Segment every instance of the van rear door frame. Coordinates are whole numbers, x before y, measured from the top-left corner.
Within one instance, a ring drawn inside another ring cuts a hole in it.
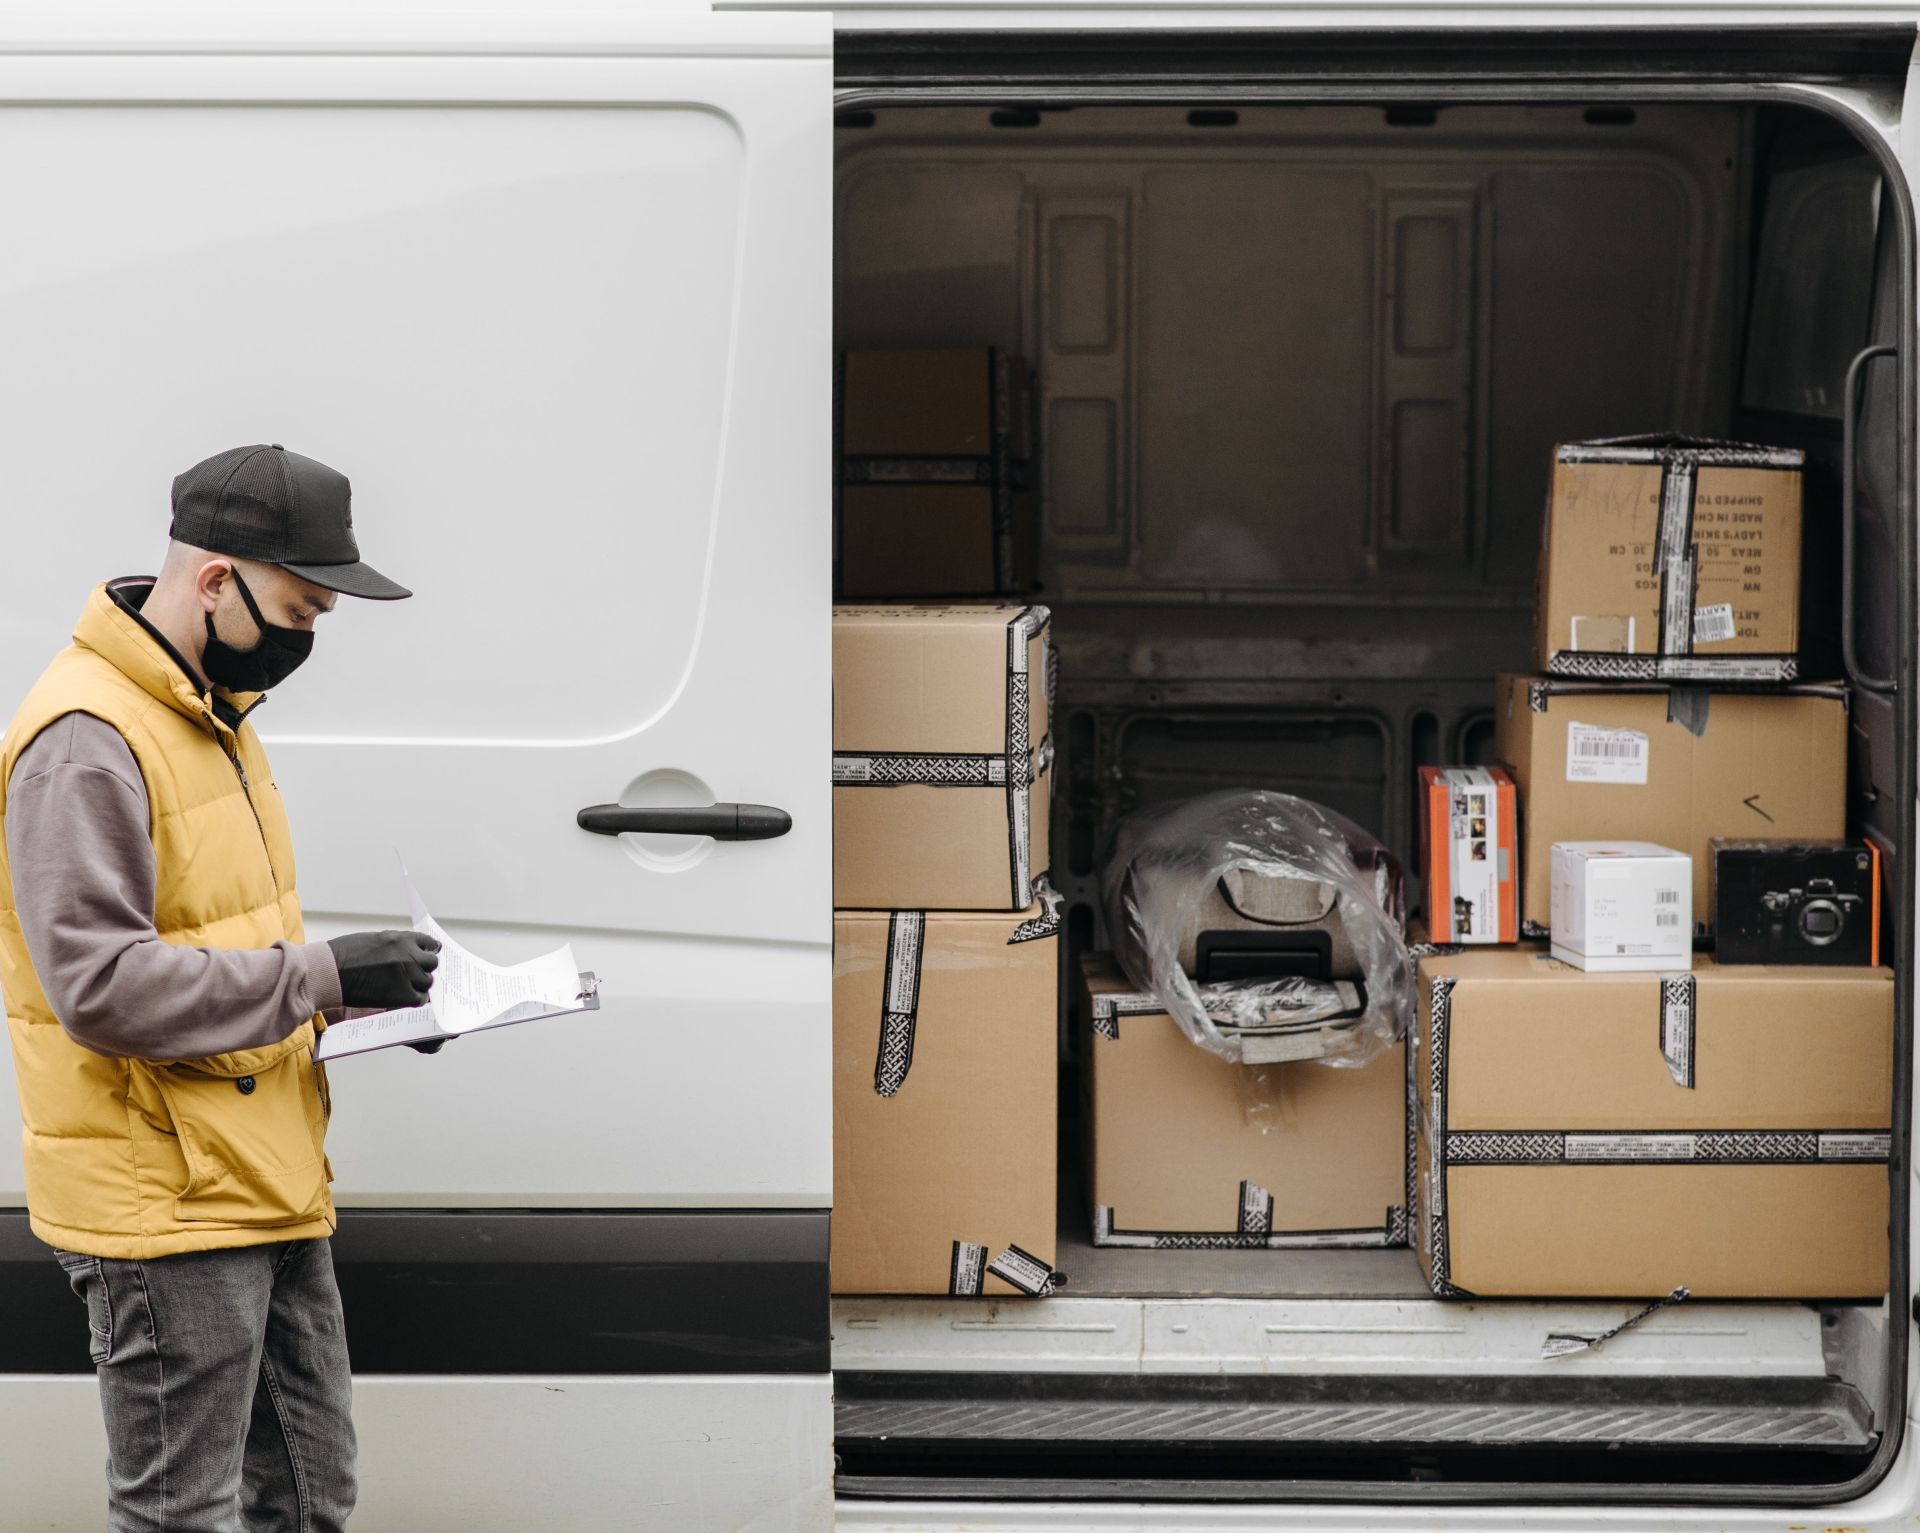
[[[1698,28],[1300,33],[1281,30],[1187,31],[840,31],[836,37],[836,110],[903,104],[1061,106],[1218,104],[1222,98],[1298,105],[1527,104],[1614,99],[1802,106],[1837,120],[1871,153],[1890,187],[1906,281],[1899,297],[1899,439],[1897,543],[1903,643],[1898,659],[1896,760],[1904,810],[1900,847],[1907,875],[1896,891],[1894,954],[1897,1014],[1891,1180],[1888,1393],[1881,1444],[1871,1463],[1852,1480],[1827,1486],[1705,1486],[1459,1483],[1274,1482],[1247,1489],[1270,1501],[1473,1503],[1834,1506],[1867,1494],[1891,1474],[1905,1443],[1914,1297],[1909,1175],[1914,1104],[1915,810],[1916,467],[1916,219],[1908,163],[1920,176],[1920,124],[1901,106],[1920,107],[1915,30],[1910,26],[1769,26],[1735,34]],[[928,1483],[928,1496],[1007,1499],[983,1481]],[[1019,1497],[1050,1496],[1045,1482],[1022,1481]],[[1061,1499],[1085,1499],[1088,1486],[1054,1486]],[[1915,140],[1902,156],[1902,121]]]

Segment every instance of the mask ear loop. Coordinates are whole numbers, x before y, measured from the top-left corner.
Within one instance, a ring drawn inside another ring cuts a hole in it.
[[[234,578],[235,584],[262,640],[267,639],[269,626],[251,594],[250,590],[237,567],[230,564],[229,569]]]

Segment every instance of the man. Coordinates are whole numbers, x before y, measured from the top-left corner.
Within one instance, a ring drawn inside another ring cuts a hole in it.
[[[343,595],[392,600],[411,594],[359,561],[345,476],[277,445],[236,448],[200,463],[173,481],[171,545],[158,578],[113,580],[91,593],[72,640],[27,696],[0,745],[0,972],[17,1075],[31,1229],[52,1246],[86,1308],[108,1439],[109,1527],[116,1533],[241,1533],[241,1529],[328,1533],[344,1525],[356,1495],[348,1360],[328,1238],[335,1225],[323,1140],[331,1100],[311,1046],[329,1008],[414,1005],[428,994],[438,944],[410,932],[375,932],[305,943],[287,819],[250,714],[309,654],[317,621]]]

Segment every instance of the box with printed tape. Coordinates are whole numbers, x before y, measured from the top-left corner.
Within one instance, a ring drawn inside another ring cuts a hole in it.
[[[1786,681],[1799,674],[1802,454],[1799,450],[1659,435],[1565,444],[1556,449],[1545,521],[1537,598],[1539,664],[1549,674],[1602,679]]]
[[[1702,931],[1710,910],[1710,842],[1714,837],[1765,835],[1814,839],[1844,834],[1848,708],[1844,686],[1800,683],[1776,693],[1733,692],[1651,683],[1596,683],[1502,674],[1496,684],[1495,756],[1514,779],[1520,802],[1522,935],[1545,936],[1550,928],[1551,848],[1554,842],[1644,839],[1693,858],[1692,911],[1696,932]]]
[[[842,1294],[1045,1295],[1055,1286],[1058,900],[1048,898],[1021,912],[838,911],[834,919],[834,1200],[831,1237],[831,1288]]]
[[[1047,869],[1052,748],[1050,710],[1052,666],[1048,610],[1042,606],[982,602],[836,606],[833,619],[834,902],[837,909],[1022,910],[1033,901],[1037,882]]]
[[[841,599],[1007,595],[1033,589],[1039,544],[1039,499],[1031,487],[1031,375],[1026,362],[999,348],[978,346],[846,352],[837,372],[836,591]]]
[[[1086,1066],[1093,1242],[1097,1247],[1269,1249],[1405,1246],[1410,1195],[1407,1043],[1398,1043],[1362,1067],[1341,1069],[1310,1062],[1252,1066],[1231,1063],[1192,1043],[1154,997],[1138,992],[1109,955],[1089,953],[1082,960],[1079,1012],[1087,1031]]]
[[[1889,969],[1719,967],[1702,955],[1688,974],[1585,973],[1531,945],[1427,955],[1417,965],[1415,1082],[1418,1096],[1416,1248],[1437,1294],[1658,1299],[1684,1287],[1696,1298],[1873,1299],[1886,1289],[1894,987]]]

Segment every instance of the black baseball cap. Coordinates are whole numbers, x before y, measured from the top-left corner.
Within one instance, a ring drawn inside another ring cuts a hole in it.
[[[413,594],[361,560],[352,527],[349,480],[335,469],[276,444],[230,448],[195,465],[173,480],[171,538],[211,552],[276,565],[322,588],[361,598],[390,601]]]

